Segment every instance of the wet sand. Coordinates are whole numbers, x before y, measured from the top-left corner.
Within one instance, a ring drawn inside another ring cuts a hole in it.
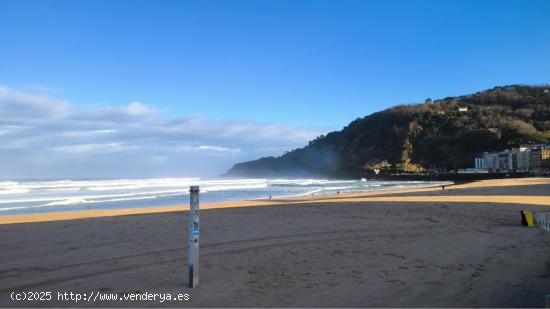
[[[0,307],[143,307],[434,307],[544,307],[544,296],[550,293],[550,234],[537,228],[525,228],[520,225],[519,210],[550,211],[550,179],[533,178],[483,181],[462,185],[435,188],[263,201],[234,202],[201,205],[201,283],[197,289],[187,289],[187,213],[182,206],[159,209],[117,210],[4,217],[0,218]],[[57,291],[88,293],[189,293],[190,301],[167,302],[149,301],[59,301]],[[9,298],[12,291],[53,291],[53,301],[14,302]]]

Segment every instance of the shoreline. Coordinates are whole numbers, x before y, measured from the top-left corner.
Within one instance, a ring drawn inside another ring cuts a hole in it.
[[[342,202],[350,201],[359,202],[385,202],[398,200],[405,202],[436,202],[511,203],[531,205],[550,205],[550,198],[537,196],[526,199],[522,196],[499,195],[480,198],[480,196],[433,196],[429,197],[415,196],[388,197],[388,195],[441,191],[440,185],[427,187],[400,189],[392,189],[376,191],[368,191],[331,195],[303,196],[284,198],[230,201],[201,204],[201,210],[205,210],[229,208],[301,204],[314,202],[319,203]],[[134,208],[57,212],[10,215],[0,216],[0,225],[9,224],[59,221],[121,216],[165,213],[172,212],[184,212],[188,210],[189,204],[183,204],[169,206]],[[549,183],[550,179],[546,178],[521,178],[517,179],[498,179],[473,181],[455,184],[445,185],[448,193],[455,189],[510,185],[516,186],[529,185],[536,183]]]
[[[39,205],[19,205],[15,207],[0,208],[0,218],[5,217],[53,214],[100,212],[114,211],[115,214],[123,210],[128,210],[133,214],[142,213],[141,209],[147,212],[152,212],[156,209],[164,209],[163,212],[170,211],[175,207],[188,207],[188,194],[181,194],[180,197],[160,203],[155,201],[136,204],[124,204],[128,201],[120,198],[116,203],[109,200],[101,201],[95,201],[93,196],[83,196],[47,197],[41,200],[51,203]],[[367,184],[364,188],[362,185],[357,188],[350,186],[344,188],[336,187],[318,187],[310,188],[304,187],[303,192],[285,193],[275,190],[271,192],[267,191],[262,194],[253,194],[235,199],[227,198],[212,198],[212,196],[201,196],[201,201],[208,200],[202,204],[222,204],[226,203],[275,200],[299,198],[337,195],[337,191],[342,195],[372,192],[383,192],[397,190],[417,189],[431,187],[447,186],[454,183],[450,181],[383,181],[379,184]],[[201,191],[209,192],[209,182],[216,182],[212,180],[206,180],[205,188],[201,187]],[[23,199],[19,203],[42,201],[39,199]],[[268,183],[273,181],[277,184],[277,180],[262,180]],[[337,182],[340,180],[319,180],[322,181]],[[188,189],[183,188],[180,192],[184,192]],[[359,180],[351,180],[351,182],[359,182]],[[103,202],[111,203],[105,206]],[[7,202],[17,202],[17,199],[12,201]],[[303,182],[299,178],[297,182]],[[288,180],[291,184],[294,180]]]
[[[482,181],[439,188],[429,188],[302,198],[208,204],[202,206],[201,221],[201,279],[198,288],[188,289],[188,218],[183,206],[130,214],[126,209],[123,215],[109,211],[110,216],[84,218],[80,212],[79,220],[69,220],[54,213],[49,222],[0,225],[2,254],[0,258],[0,307],[43,307],[46,303],[30,302],[18,303],[9,299],[12,292],[39,291],[116,294],[153,292],[157,293],[188,293],[191,297],[189,302],[160,303],[146,300],[132,303],[116,301],[76,303],[53,299],[47,306],[56,307],[88,306],[95,307],[349,307],[543,307],[550,280],[548,261],[550,254],[550,234],[539,228],[526,228],[521,225],[519,211],[546,212],[550,209],[550,178],[532,178],[530,179]]]

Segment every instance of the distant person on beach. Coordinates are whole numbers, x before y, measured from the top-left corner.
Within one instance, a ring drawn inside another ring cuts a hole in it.
[[[445,190],[445,185],[440,186],[442,187],[442,190]]]
[[[268,198],[270,201],[272,198],[272,196],[270,194]]]

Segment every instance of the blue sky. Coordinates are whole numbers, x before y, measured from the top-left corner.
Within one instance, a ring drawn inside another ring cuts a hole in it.
[[[100,124],[106,111],[122,113],[139,110],[169,129],[172,124],[202,118],[201,126],[222,127],[229,131],[243,126],[266,132],[272,143],[253,141],[242,143],[241,130],[224,140],[208,140],[207,132],[198,142],[186,136],[186,147],[215,147],[232,150],[228,156],[215,158],[215,168],[205,168],[193,174],[216,174],[238,161],[281,152],[305,144],[309,138],[329,130],[339,129],[355,118],[401,103],[421,102],[428,97],[436,98],[469,93],[499,85],[518,83],[537,84],[550,82],[550,1],[208,1],[45,1],[4,1],[0,1],[0,82],[4,95],[0,102],[11,108],[0,109],[0,116],[7,120],[19,101],[33,108],[62,104],[65,111],[58,123],[76,123],[81,131],[124,130]],[[131,141],[126,133],[110,139],[69,141],[65,144],[41,144],[44,149],[93,149],[107,145],[119,145],[106,155],[104,165],[88,170],[83,163],[62,169],[53,163],[39,163],[29,172],[16,167],[0,177],[85,176],[92,172],[104,177],[130,155],[115,151],[142,141]],[[22,122],[11,124],[0,137],[18,147],[0,150],[0,159],[20,158],[21,166],[28,166],[32,160],[20,152],[36,150],[31,142],[22,143],[13,126],[49,130],[54,120],[43,118],[38,124],[20,117]],[[95,119],[82,123],[82,113],[102,115]],[[135,167],[120,168],[120,175],[131,174]],[[154,166],[144,176],[154,175],[162,168]],[[70,158],[84,163],[73,151]],[[185,173],[166,167],[167,173]],[[289,132],[298,132],[294,138],[288,139]],[[54,135],[68,133],[58,128]],[[50,103],[37,103],[41,98]]]

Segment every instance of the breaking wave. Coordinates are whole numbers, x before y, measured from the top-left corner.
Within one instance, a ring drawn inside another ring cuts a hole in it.
[[[187,204],[189,186],[194,185],[200,186],[202,202],[211,202],[237,200],[261,199],[269,197],[291,197],[326,194],[367,191],[374,191],[391,189],[440,185],[442,183],[435,183],[416,181],[400,182],[378,181],[311,179],[210,179],[188,178],[154,178],[152,179],[119,179],[71,180],[67,179],[57,180],[29,181],[0,181],[0,211],[3,215],[8,214],[75,210],[80,210],[91,204],[96,208],[119,208],[164,206],[169,205]]]

